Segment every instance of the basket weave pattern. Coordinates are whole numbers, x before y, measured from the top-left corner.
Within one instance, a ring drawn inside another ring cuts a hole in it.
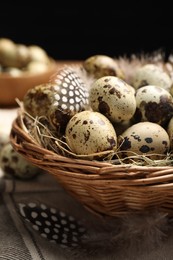
[[[147,209],[155,209],[165,212],[172,216],[173,212],[173,167],[169,166],[137,166],[130,164],[124,164],[114,165],[108,162],[102,162],[71,158],[66,157],[44,148],[40,145],[23,129],[22,125],[21,116],[19,115],[13,123],[10,137],[12,145],[16,151],[17,151],[33,164],[43,169],[47,172],[55,176],[59,183],[75,198],[91,211],[99,214],[113,217],[122,215],[131,212],[135,212],[139,213]]]

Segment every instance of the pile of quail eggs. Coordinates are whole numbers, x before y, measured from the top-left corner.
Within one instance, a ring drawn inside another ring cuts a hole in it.
[[[14,77],[17,77],[23,75],[23,73],[32,73],[32,74],[45,72],[48,68],[50,65],[51,60],[46,51],[41,47],[37,45],[32,45],[28,46],[24,45],[26,44],[16,43],[12,40],[8,38],[0,38],[0,74],[4,73],[10,75]]]
[[[173,148],[173,98],[171,93],[172,85],[172,79],[168,72],[162,67],[153,62],[148,63],[135,68],[130,83],[127,79],[125,69],[121,67],[117,60],[105,55],[95,55],[86,59],[82,64],[80,69],[70,66],[62,67],[47,84],[36,86],[28,91],[23,100],[23,107],[32,117],[45,118],[55,133],[62,136],[71,154],[79,156],[83,156],[90,159],[104,159],[103,154],[109,153],[113,154],[119,158],[124,158],[136,155],[148,156],[150,159],[159,160],[164,158],[170,153]]]
[[[42,172],[42,170],[36,166],[33,165],[28,161],[21,155],[16,151],[15,151],[10,142],[9,134],[10,136],[10,134],[6,127],[0,126],[0,176],[6,178],[14,179],[27,180],[34,178]]]

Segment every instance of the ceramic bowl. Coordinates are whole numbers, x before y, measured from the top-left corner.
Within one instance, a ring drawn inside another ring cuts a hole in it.
[[[13,106],[17,105],[16,99],[22,100],[27,90],[37,85],[48,82],[51,76],[56,72],[57,68],[57,62],[53,60],[51,60],[50,65],[49,65],[47,70],[43,72],[38,73],[24,72],[19,76],[13,76],[6,73],[0,73],[0,105],[1,107],[5,106]]]

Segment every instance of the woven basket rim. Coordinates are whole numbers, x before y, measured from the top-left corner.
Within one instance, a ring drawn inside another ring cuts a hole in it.
[[[13,148],[33,164],[41,168],[55,176],[58,181],[69,193],[83,204],[87,208],[94,212],[110,216],[115,216],[124,214],[135,211],[139,212],[144,209],[153,208],[157,207],[164,211],[173,213],[173,166],[142,166],[127,164],[114,165],[108,162],[84,160],[84,159],[69,158],[44,148],[35,141],[21,126],[22,122],[20,112],[18,115],[13,122],[10,136],[10,140]]]
[[[115,168],[130,169],[147,170],[160,169],[160,170],[172,168],[173,170],[173,165],[166,165],[162,166],[154,165],[137,165],[130,163],[124,163],[114,164],[109,161],[110,160],[104,161],[93,160],[78,158],[66,157],[66,156],[59,154],[52,150],[45,148],[38,143],[37,142],[32,136],[23,129],[21,128],[22,120],[23,115],[22,114],[20,108],[18,111],[18,115],[13,122],[12,126],[12,130],[10,136],[13,145],[14,145],[14,141],[12,137],[12,133],[13,131],[21,134],[25,140],[26,140],[37,147],[37,149],[39,149],[46,152],[44,153],[46,153],[45,157],[48,158],[51,156],[61,161],[61,160],[68,163],[74,162],[78,164],[89,165],[104,168],[110,168],[108,167]]]

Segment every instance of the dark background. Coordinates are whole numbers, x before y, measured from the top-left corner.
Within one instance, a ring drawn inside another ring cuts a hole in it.
[[[28,45],[35,44],[44,48],[48,54],[58,60],[74,59],[81,60],[95,54],[105,54],[114,57],[136,53],[146,52],[149,53],[161,49],[167,54],[173,51],[173,18],[171,6],[162,1],[160,5],[151,1],[149,3],[138,1],[137,3],[130,1],[118,3],[118,1],[110,3],[106,1],[102,3],[82,1],[78,3],[73,2],[45,1],[39,3],[36,1],[32,3],[28,1],[26,2],[11,1],[11,3],[7,1],[1,4],[0,21],[0,37],[7,37],[18,43],[22,43]]]

